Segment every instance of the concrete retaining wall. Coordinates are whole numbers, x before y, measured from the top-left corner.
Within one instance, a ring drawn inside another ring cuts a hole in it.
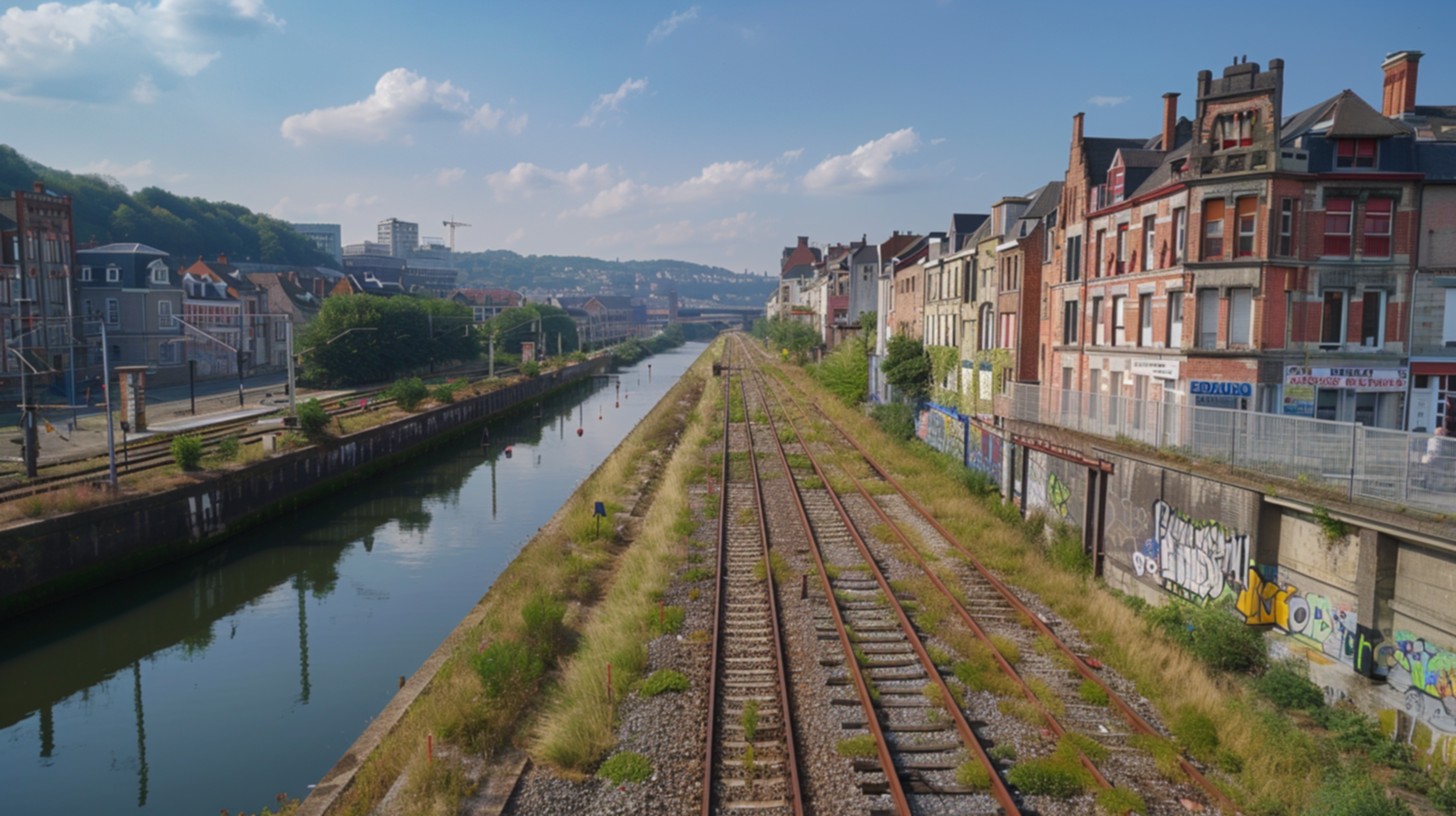
[[[554,371],[486,394],[416,414],[330,442],[325,446],[296,450],[195,484],[16,527],[0,533],[0,614],[3,618],[198,551],[259,522],[286,511],[322,492],[331,491],[448,437],[455,432],[574,381],[605,371],[611,360],[603,357]]]

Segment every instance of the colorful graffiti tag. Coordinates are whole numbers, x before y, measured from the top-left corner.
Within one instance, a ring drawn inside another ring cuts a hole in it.
[[[1395,630],[1393,642],[1381,645],[1377,651],[1377,660],[1385,666],[1390,689],[1403,695],[1405,712],[1443,733],[1456,734],[1456,654],[1438,647],[1408,630]]]
[[[1042,509],[1049,510],[1055,519],[1066,520],[1068,516],[1071,491],[1061,477],[1051,469],[1048,454],[1031,451],[1028,455],[1027,494],[1026,500],[1028,509]]]
[[[1234,531],[1215,520],[1197,520],[1177,511],[1161,499],[1153,503],[1153,534],[1132,557],[1137,575],[1156,581],[1166,590],[1190,599],[1213,601],[1228,591],[1237,592],[1243,589],[1244,576],[1249,562],[1249,539],[1248,534]]]
[[[1281,585],[1270,568],[1251,568],[1247,571],[1247,583],[1237,597],[1236,606],[1250,625],[1273,625],[1309,645],[1316,647],[1324,654],[1353,668],[1357,668],[1357,657],[1363,654],[1367,660],[1374,644],[1362,636],[1357,625],[1356,613],[1344,605],[1332,603],[1326,596],[1313,593],[1302,593],[1292,584]]]
[[[971,423],[968,428],[969,440],[969,456],[966,466],[990,476],[1000,485],[1002,475],[1002,441],[1000,437],[985,430],[977,424]]]
[[[931,405],[921,412],[917,424],[917,436],[932,448],[955,456],[958,460],[964,457],[965,452],[966,418],[947,412],[937,406]]]

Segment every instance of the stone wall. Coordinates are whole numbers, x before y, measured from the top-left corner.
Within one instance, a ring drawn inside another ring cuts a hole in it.
[[[332,491],[480,421],[581,378],[603,372],[611,361],[603,357],[554,371],[486,394],[426,411],[317,446],[284,453],[245,468],[157,494],[138,497],[5,530],[0,536],[0,619],[192,553],[309,500],[321,492]]]

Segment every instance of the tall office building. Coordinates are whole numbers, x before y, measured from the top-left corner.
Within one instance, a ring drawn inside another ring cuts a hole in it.
[[[289,225],[296,231],[312,240],[319,250],[330,255],[337,261],[342,261],[342,250],[341,228],[340,224],[316,223],[293,223]]]
[[[378,222],[377,237],[378,242],[389,247],[389,254],[394,257],[401,258],[409,257],[419,245],[419,224],[410,222],[406,222],[393,218],[389,218]]]

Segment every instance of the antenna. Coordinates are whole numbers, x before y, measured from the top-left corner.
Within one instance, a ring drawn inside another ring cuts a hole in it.
[[[455,241],[455,231],[457,227],[469,227],[473,225],[466,223],[453,220],[453,217],[449,220],[442,221],[442,225],[449,228],[449,248],[453,253]]]

